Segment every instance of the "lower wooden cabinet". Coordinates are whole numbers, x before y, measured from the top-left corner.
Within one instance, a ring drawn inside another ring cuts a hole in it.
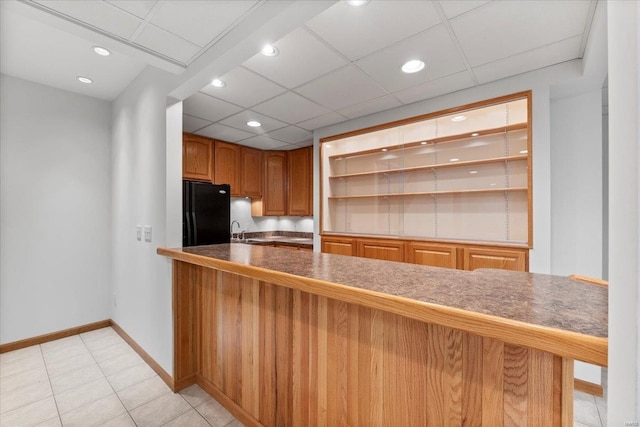
[[[356,251],[355,240],[352,238],[330,237],[323,237],[321,247],[323,253],[328,253],[341,255],[356,256]]]
[[[518,271],[528,271],[527,258],[524,250],[508,250],[488,248],[466,248],[463,250],[464,266],[464,270],[474,270],[480,268],[491,268]]]
[[[407,244],[406,257],[406,262],[436,267],[453,268],[457,268],[457,249],[455,246],[451,246],[418,242],[410,242]]]
[[[491,268],[518,271],[528,271],[528,248],[510,248],[489,246],[483,247],[460,243],[434,243],[426,241],[415,241],[392,239],[378,239],[341,236],[322,236],[321,243],[322,252],[336,254],[411,263],[430,266],[467,270],[474,270],[480,268]]]
[[[358,239],[357,246],[357,253],[360,257],[384,260],[403,262],[404,260],[404,242],[399,242],[384,240],[370,240]]]

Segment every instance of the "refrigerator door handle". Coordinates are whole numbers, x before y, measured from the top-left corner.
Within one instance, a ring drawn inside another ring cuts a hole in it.
[[[197,245],[197,229],[196,216],[194,212],[190,212],[191,217],[192,229],[191,227],[192,233],[192,239],[190,243],[193,245]]]

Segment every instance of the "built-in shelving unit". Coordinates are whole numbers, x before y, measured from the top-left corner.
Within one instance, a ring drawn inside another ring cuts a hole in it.
[[[522,93],[468,106],[423,116],[323,139],[321,146],[322,233],[461,241],[531,246],[531,158],[530,93]]]

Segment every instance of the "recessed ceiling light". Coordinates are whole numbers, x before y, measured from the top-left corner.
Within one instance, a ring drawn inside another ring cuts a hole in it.
[[[476,174],[479,172],[476,170],[472,170],[468,172],[471,174]]]
[[[467,117],[463,115],[458,115],[451,118],[451,121],[458,122],[463,121],[467,119]]]
[[[251,120],[253,121],[248,121],[246,124],[251,127],[260,127],[261,125],[261,123],[257,121]]]
[[[422,140],[421,145],[427,145],[427,141],[423,141]]]
[[[94,81],[92,79],[85,77],[81,76],[77,76],[77,79],[81,82],[86,84],[90,84]]]
[[[520,154],[528,154],[528,150],[522,150],[521,149]]]
[[[368,0],[347,0],[347,3],[352,6],[356,7],[365,5],[370,1]]]
[[[459,161],[459,158],[450,158],[449,161],[452,162]]]
[[[226,86],[226,82],[223,81],[219,79],[214,79],[211,83],[212,86],[216,87],[221,88],[225,86]]]
[[[262,48],[261,53],[265,56],[269,56],[269,57],[278,55],[278,50],[275,46],[268,44]]]
[[[98,46],[94,46],[96,47],[93,47],[94,52],[102,56],[109,56],[111,52],[107,49],[103,47]]]
[[[476,132],[471,134],[472,137],[476,137],[479,136],[479,133]]]
[[[418,60],[411,60],[407,62],[406,62],[401,68],[403,72],[408,73],[415,73],[422,70],[425,66],[425,62]]]
[[[389,150],[387,148],[383,148],[381,151],[385,152]]]

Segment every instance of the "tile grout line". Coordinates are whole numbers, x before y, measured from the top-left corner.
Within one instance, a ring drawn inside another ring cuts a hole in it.
[[[56,409],[57,417],[61,425],[62,425],[61,415],[59,410],[57,401],[55,397],[55,393],[52,386],[51,379],[47,365],[42,348],[43,347],[39,344],[38,343],[38,348],[39,348],[45,370],[48,383],[51,390],[51,396],[49,396],[53,399]],[[44,420],[47,421],[49,420]]]

